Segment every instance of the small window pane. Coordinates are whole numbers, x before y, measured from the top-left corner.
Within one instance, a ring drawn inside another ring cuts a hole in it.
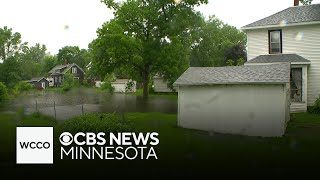
[[[276,43],[280,42],[280,32],[278,31],[272,31],[271,33],[270,31],[271,42],[278,42]]]

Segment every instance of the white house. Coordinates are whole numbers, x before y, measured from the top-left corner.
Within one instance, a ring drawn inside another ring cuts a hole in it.
[[[178,126],[186,128],[203,130],[224,133],[239,134],[255,136],[281,136],[285,133],[286,124],[289,120],[290,116],[289,81],[290,83],[290,63],[279,63],[256,66],[242,66],[220,67],[191,67],[179,77],[173,85],[177,87],[178,93]]]
[[[244,65],[257,65],[274,63],[279,62],[291,62],[291,112],[306,111],[308,106],[313,105],[320,92],[320,4],[301,6],[298,5],[299,0],[295,0],[295,5],[277,13],[242,27],[242,29],[247,35],[247,49],[248,61]]]

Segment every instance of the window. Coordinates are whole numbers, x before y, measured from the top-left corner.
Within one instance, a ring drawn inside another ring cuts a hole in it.
[[[77,68],[75,67],[72,68],[72,73],[75,74],[77,73]]]
[[[291,101],[294,102],[302,102],[302,72],[302,68],[292,68],[291,73]]]
[[[54,82],[57,83],[58,81],[58,79],[55,75],[54,80]]]
[[[280,30],[270,30],[269,33],[269,54],[275,54],[282,53],[282,31]]]
[[[62,79],[60,75],[59,77],[59,81],[57,82],[61,83],[62,81]]]

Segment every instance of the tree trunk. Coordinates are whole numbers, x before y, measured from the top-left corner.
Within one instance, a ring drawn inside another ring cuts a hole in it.
[[[149,94],[149,90],[148,88],[149,82],[149,78],[150,74],[148,68],[143,74],[143,99],[147,99]]]

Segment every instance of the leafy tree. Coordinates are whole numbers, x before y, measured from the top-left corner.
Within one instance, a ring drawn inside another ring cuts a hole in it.
[[[20,52],[26,47],[27,43],[22,43],[21,38],[21,34],[17,32],[12,32],[12,29],[7,27],[7,26],[2,27],[4,28],[0,28],[0,61],[5,61],[10,57],[14,56],[18,53]]]
[[[32,78],[33,77],[37,77],[44,74],[40,73],[42,72],[41,68],[42,66],[41,65],[43,61],[46,54],[47,49],[45,45],[41,45],[37,43],[35,46],[29,47],[24,48],[23,52],[19,54],[19,61],[21,61],[21,68],[23,68],[21,71],[21,75],[22,79],[27,80]]]
[[[84,49],[81,49],[77,46],[66,46],[62,48],[61,48],[58,53],[57,55],[58,61],[59,64],[63,64],[67,63],[72,64],[70,63],[75,63],[81,67],[83,69],[85,69],[86,65],[90,62],[90,55],[88,51]]]
[[[47,54],[43,59],[41,63],[41,75],[46,76],[51,69],[58,64],[58,61],[57,56]]]
[[[195,12],[194,7],[203,3],[207,3],[207,0],[186,0],[176,5],[172,0],[155,1],[157,0],[129,0],[120,4],[112,0],[102,0],[108,7],[114,9],[114,19],[104,24],[97,32],[99,37],[90,44],[94,56],[93,67],[100,73],[104,74],[112,72],[116,69],[118,69],[130,76],[136,76],[137,80],[141,80],[143,84],[143,98],[148,97],[148,87],[151,75],[158,73],[168,80],[172,82],[188,67],[189,55],[189,51],[192,41],[192,35],[195,31],[200,18],[199,14]]]
[[[12,88],[15,84],[21,80],[21,63],[15,58],[13,57],[9,57],[11,58],[7,58],[7,60],[2,63],[0,63],[0,82],[3,82],[7,87]]]
[[[78,55],[79,55],[80,51],[80,48],[77,46],[66,46],[60,49],[59,50],[58,55],[57,53],[58,63],[60,64],[69,63],[73,63]]]
[[[6,101],[8,97],[7,87],[1,82],[0,83],[0,103],[2,103]]]
[[[232,59],[245,58],[245,53],[244,55],[243,49],[246,43],[246,35],[235,27],[226,24],[214,16],[212,16],[199,28],[198,34],[192,47],[191,53],[190,66],[202,67],[217,66],[222,66],[226,64],[226,60]]]
[[[231,47],[226,49],[225,52],[225,59],[232,60],[234,64],[237,64],[237,62],[239,59],[243,59],[244,63],[246,60],[246,56],[247,58],[245,47],[243,44],[236,44]]]

